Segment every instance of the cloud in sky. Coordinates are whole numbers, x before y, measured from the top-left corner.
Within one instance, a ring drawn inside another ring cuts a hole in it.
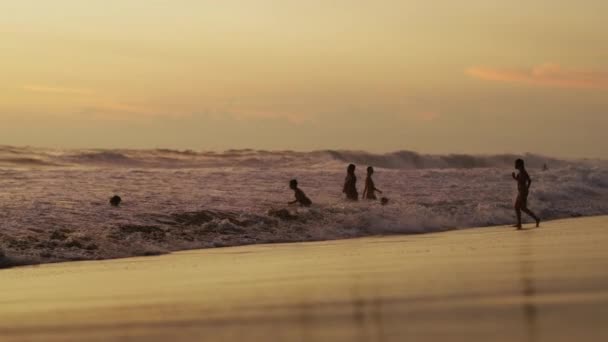
[[[111,101],[102,101],[100,102],[96,102],[77,111],[76,114],[80,115],[84,115],[90,118],[96,119],[125,121],[162,116],[164,117],[177,116],[171,112],[161,113],[156,109],[143,106]]]
[[[393,91],[371,91],[367,89],[354,91],[342,90],[333,95],[324,95],[320,97],[304,93],[301,97],[298,93],[292,97],[282,97],[272,92],[263,96],[237,98],[217,96],[194,99],[188,94],[181,96],[177,94],[175,98],[157,99],[153,96],[143,98],[129,93],[119,94],[106,93],[103,89],[92,89],[66,84],[48,84],[39,82],[17,87],[30,100],[24,109],[35,109],[39,112],[45,112],[49,115],[59,115],[98,120],[125,121],[142,121],[150,119],[166,118],[179,119],[200,113],[213,118],[241,121],[283,121],[293,125],[303,125],[318,124],[321,117],[347,115],[393,115],[416,120],[430,122],[437,120],[441,115],[428,104],[428,100],[418,97],[413,97],[401,88]]]
[[[524,84],[538,86],[563,88],[586,89],[608,89],[608,72],[581,69],[567,68],[555,63],[546,63],[526,69],[504,68],[485,67],[481,66],[472,67],[466,70],[467,74],[475,78],[490,81]]]
[[[315,117],[310,115],[291,111],[286,111],[265,109],[249,108],[242,108],[234,109],[232,108],[225,113],[233,118],[233,119],[241,121],[258,120],[285,120],[291,124],[298,125],[315,122]]]
[[[21,87],[21,89],[26,91],[40,93],[60,94],[73,95],[89,95],[93,94],[93,91],[87,89],[71,88],[58,87],[43,85],[26,85]]]
[[[156,106],[145,104],[134,104],[128,101],[119,100],[114,96],[89,89],[51,85],[35,84],[37,85],[25,85],[18,88],[22,91],[39,94],[43,94],[62,97],[60,106],[55,105],[51,106],[42,99],[37,102],[38,107],[42,106],[50,111],[60,111],[66,114],[83,116],[96,119],[119,120],[124,121],[134,119],[139,119],[151,117],[175,117],[187,115],[175,110],[169,110],[161,106]]]

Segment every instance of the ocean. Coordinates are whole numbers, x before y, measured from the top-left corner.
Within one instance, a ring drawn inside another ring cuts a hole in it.
[[[91,260],[165,253],[178,250],[269,243],[327,240],[377,235],[430,233],[454,229],[515,223],[513,203],[517,187],[511,176],[514,160],[523,156],[533,182],[528,206],[544,220],[572,217],[608,214],[608,162],[600,160],[569,160],[536,155],[428,155],[405,151],[383,154],[332,150],[308,152],[243,150],[208,152],[168,150],[66,150],[0,146],[0,256],[0,264],[5,266],[74,260]],[[347,202],[343,198],[342,187],[348,163],[357,163],[358,189],[362,193],[366,166],[375,167],[374,181],[390,201],[384,206],[374,201]],[[296,178],[301,188],[314,203],[310,209],[286,205],[294,196],[288,185],[291,178]],[[124,200],[119,207],[109,206],[109,198],[117,193]]]

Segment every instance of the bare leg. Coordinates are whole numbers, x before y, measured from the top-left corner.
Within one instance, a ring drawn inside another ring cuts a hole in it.
[[[539,227],[540,223],[540,219],[530,210],[526,207],[522,208],[521,209],[521,210],[530,216],[535,219],[536,223],[536,227]]]
[[[515,209],[517,217],[517,224],[515,226],[518,230],[521,229],[522,229],[521,216],[521,211],[519,207],[517,206],[516,205]]]

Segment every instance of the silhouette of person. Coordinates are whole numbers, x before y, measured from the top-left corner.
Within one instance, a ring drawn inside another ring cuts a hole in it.
[[[380,189],[376,188],[372,178],[374,171],[373,167],[369,166],[367,169],[367,175],[365,183],[365,187],[363,192],[362,194],[362,198],[370,200],[376,200],[377,198],[375,193],[377,192],[381,194],[383,193]]]
[[[345,193],[348,200],[354,201],[358,201],[358,192],[356,187],[356,183],[357,179],[355,174],[355,170],[356,166],[354,164],[350,164],[347,169],[347,174],[344,185],[343,189],[343,193]]]
[[[517,159],[515,162],[515,168],[519,171],[517,175],[514,171],[512,174],[513,179],[517,180],[518,194],[514,207],[516,212],[517,218],[517,224],[514,226],[522,230],[521,215],[522,211],[530,216],[535,219],[536,223],[536,227],[539,227],[540,220],[532,211],[528,209],[527,202],[529,191],[532,181],[524,166],[524,161],[521,159]]]
[[[295,200],[287,203],[291,205],[298,203],[302,206],[307,207],[311,206],[312,205],[312,201],[306,196],[302,190],[298,188],[298,183],[296,179],[294,179],[290,181],[290,187],[295,193]]]
[[[110,197],[110,201],[109,201],[111,205],[117,207],[121,204],[122,200],[120,196],[116,195],[114,195],[111,199]]]

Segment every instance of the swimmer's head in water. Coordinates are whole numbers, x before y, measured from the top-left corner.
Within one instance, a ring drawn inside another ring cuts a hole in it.
[[[367,173],[368,175],[372,175],[374,172],[374,171],[373,167],[369,166],[367,169]]]
[[[515,168],[519,170],[524,168],[524,163],[523,159],[517,159],[515,162]]]
[[[381,204],[383,205],[387,205],[389,201],[389,199],[385,197],[382,197],[381,200]]]
[[[355,171],[356,166],[353,164],[349,164],[347,170],[347,171],[349,174],[353,174]]]
[[[298,185],[298,183],[296,179],[292,179],[289,184],[290,188],[292,189],[296,189]]]
[[[115,195],[110,199],[110,203],[111,205],[116,207],[119,206],[122,200],[120,196],[116,195]]]

